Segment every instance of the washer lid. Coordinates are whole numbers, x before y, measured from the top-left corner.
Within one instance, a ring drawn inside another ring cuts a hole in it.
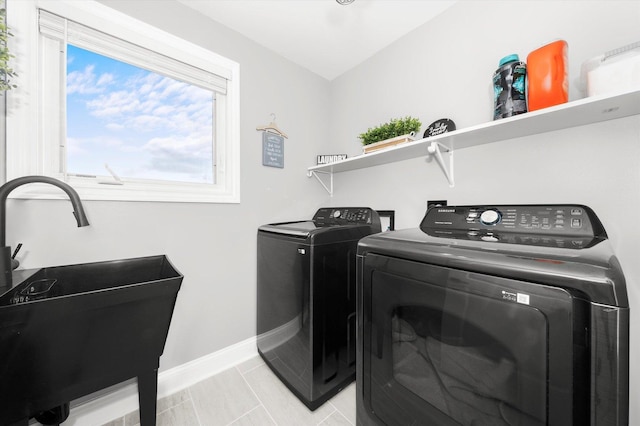
[[[287,222],[270,224],[259,227],[259,231],[269,232],[307,238],[313,231],[319,228],[313,221],[295,221],[293,222]]]

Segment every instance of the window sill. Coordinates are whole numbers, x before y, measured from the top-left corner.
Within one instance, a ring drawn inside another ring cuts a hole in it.
[[[78,193],[82,201],[117,201],[140,202],[165,202],[188,203],[240,203],[239,190],[226,190],[222,188],[201,184],[155,184],[132,182],[126,182],[122,185],[114,184],[115,181],[104,180],[105,183],[99,183],[95,181],[85,182],[78,178],[73,178],[67,181]],[[34,183],[17,188],[10,193],[10,198],[25,199],[65,199],[66,195],[57,188],[50,185]]]

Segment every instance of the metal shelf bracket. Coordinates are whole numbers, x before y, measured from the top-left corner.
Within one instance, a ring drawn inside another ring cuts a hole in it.
[[[329,194],[331,197],[333,194],[333,173],[331,172],[317,171],[313,170],[307,172],[307,176],[309,177],[314,176],[322,186]],[[325,182],[320,178],[320,174],[329,176],[329,185],[325,184]]]
[[[454,177],[453,172],[454,168],[453,151],[448,148],[437,141],[433,141],[428,148],[429,154],[433,156],[436,160],[444,173],[449,183],[449,187],[454,187]],[[449,163],[448,168],[442,155],[441,148],[448,152],[449,156]]]

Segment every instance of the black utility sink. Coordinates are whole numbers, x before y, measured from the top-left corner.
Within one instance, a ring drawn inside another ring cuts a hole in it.
[[[135,377],[138,379],[141,422],[143,426],[155,424],[158,359],[163,352],[176,299],[183,277],[164,256],[149,257],[45,268],[14,272],[13,288],[0,295],[0,425],[27,425],[30,417],[38,416],[46,418],[48,412],[82,396]]]

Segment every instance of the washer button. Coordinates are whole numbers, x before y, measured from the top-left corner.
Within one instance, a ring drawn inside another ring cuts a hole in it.
[[[480,216],[480,222],[486,225],[494,225],[498,223],[500,221],[501,215],[498,211],[494,210],[485,210]]]

